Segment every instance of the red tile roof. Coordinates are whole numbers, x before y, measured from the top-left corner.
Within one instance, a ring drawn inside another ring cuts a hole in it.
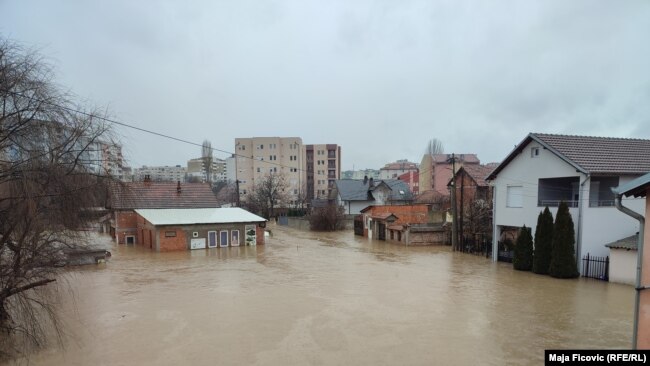
[[[383,206],[370,206],[361,211],[365,213],[369,211],[369,215],[374,218],[380,218],[384,216],[389,217],[392,213],[397,219],[394,224],[411,224],[424,223],[428,222],[428,207],[425,205],[387,205]]]
[[[179,194],[177,191],[177,183],[157,182],[146,183],[142,182],[135,182],[133,183],[125,183],[111,187],[110,194],[110,204],[112,209],[135,209],[180,208],[217,208],[220,206],[208,183],[186,183],[180,184],[181,190]]]

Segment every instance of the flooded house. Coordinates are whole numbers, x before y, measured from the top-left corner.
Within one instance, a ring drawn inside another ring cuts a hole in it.
[[[202,208],[200,209],[139,209],[135,210],[137,217],[136,243],[158,252],[201,249],[234,246],[252,246],[264,244],[264,230],[266,219],[239,208]]]
[[[110,212],[109,219],[105,224],[107,230],[118,244],[136,244],[138,226],[136,209],[170,209],[217,208],[221,206],[208,183],[152,182],[148,175],[143,181],[117,184],[110,188],[107,208]]]
[[[427,205],[379,205],[377,206],[369,206],[361,210],[360,214],[355,219],[355,234],[374,239],[387,241],[405,245],[443,245],[449,242],[449,232],[445,224],[444,216],[436,212],[431,212]]]

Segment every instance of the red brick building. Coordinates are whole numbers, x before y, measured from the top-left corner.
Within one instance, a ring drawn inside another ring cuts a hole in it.
[[[114,185],[109,192],[108,208],[111,212],[110,226],[109,230],[115,241],[120,244],[135,244],[137,239],[137,232],[138,224],[135,209],[159,209],[182,208],[218,208],[219,204],[208,183],[185,183],[153,182],[146,180],[142,182],[124,183]]]
[[[252,246],[264,244],[264,233],[265,219],[240,208],[205,208],[201,209],[141,209],[135,210],[137,224],[136,243],[159,252],[237,246]]]
[[[489,185],[485,179],[494,169],[495,165],[482,165],[468,164],[461,167],[456,173],[454,181],[458,229],[459,236],[467,238],[476,239],[478,235],[482,240],[484,236],[491,236],[492,224],[492,191]],[[452,189],[452,179],[447,185]]]
[[[410,205],[392,206],[370,206],[362,210],[360,215],[356,219],[357,223],[354,226],[359,225],[363,227],[362,235],[372,239],[389,241],[406,245],[425,245],[446,244],[448,241],[448,235],[442,217],[434,218],[429,210],[428,205]]]

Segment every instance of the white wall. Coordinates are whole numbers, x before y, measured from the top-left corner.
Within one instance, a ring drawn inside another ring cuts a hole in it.
[[[495,225],[520,227],[524,225],[531,228],[534,233],[539,213],[543,211],[544,207],[538,207],[538,180],[542,178],[578,177],[583,181],[586,177],[582,174],[577,172],[575,168],[562,160],[548,150],[544,150],[539,144],[533,141],[526,146],[521,153],[516,157],[501,171],[493,182],[496,188],[496,195],[495,202],[496,210],[494,218]],[[522,185],[522,200],[523,204],[521,208],[506,207],[507,189],[509,185]],[[539,148],[539,156],[532,158],[529,151],[533,147]],[[572,214],[577,227],[577,208],[569,208]],[[549,207],[555,218],[557,207]]]
[[[609,255],[609,249],[604,245],[633,235],[639,231],[639,225],[638,221],[620,211],[614,207],[589,207],[588,199],[581,200],[583,207],[582,253],[583,257],[587,252],[591,255],[599,256],[603,257]],[[639,199],[623,198],[623,205],[643,215],[645,206],[645,199],[641,198]],[[625,184],[635,177],[621,177],[619,180],[619,185]],[[585,197],[589,198],[589,183],[585,183]]]
[[[610,251],[609,281],[612,282],[634,285],[636,276],[637,250],[617,249],[612,248]]]

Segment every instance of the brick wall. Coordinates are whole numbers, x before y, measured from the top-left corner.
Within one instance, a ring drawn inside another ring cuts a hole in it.
[[[133,211],[116,211],[115,214],[116,230],[115,228],[116,241],[120,244],[126,244],[126,236],[137,236],[137,214]],[[136,240],[137,243],[137,237]]]
[[[169,227],[160,227],[157,232],[160,245],[159,251],[162,252],[171,251],[188,250],[188,236],[186,232],[181,228]]]

